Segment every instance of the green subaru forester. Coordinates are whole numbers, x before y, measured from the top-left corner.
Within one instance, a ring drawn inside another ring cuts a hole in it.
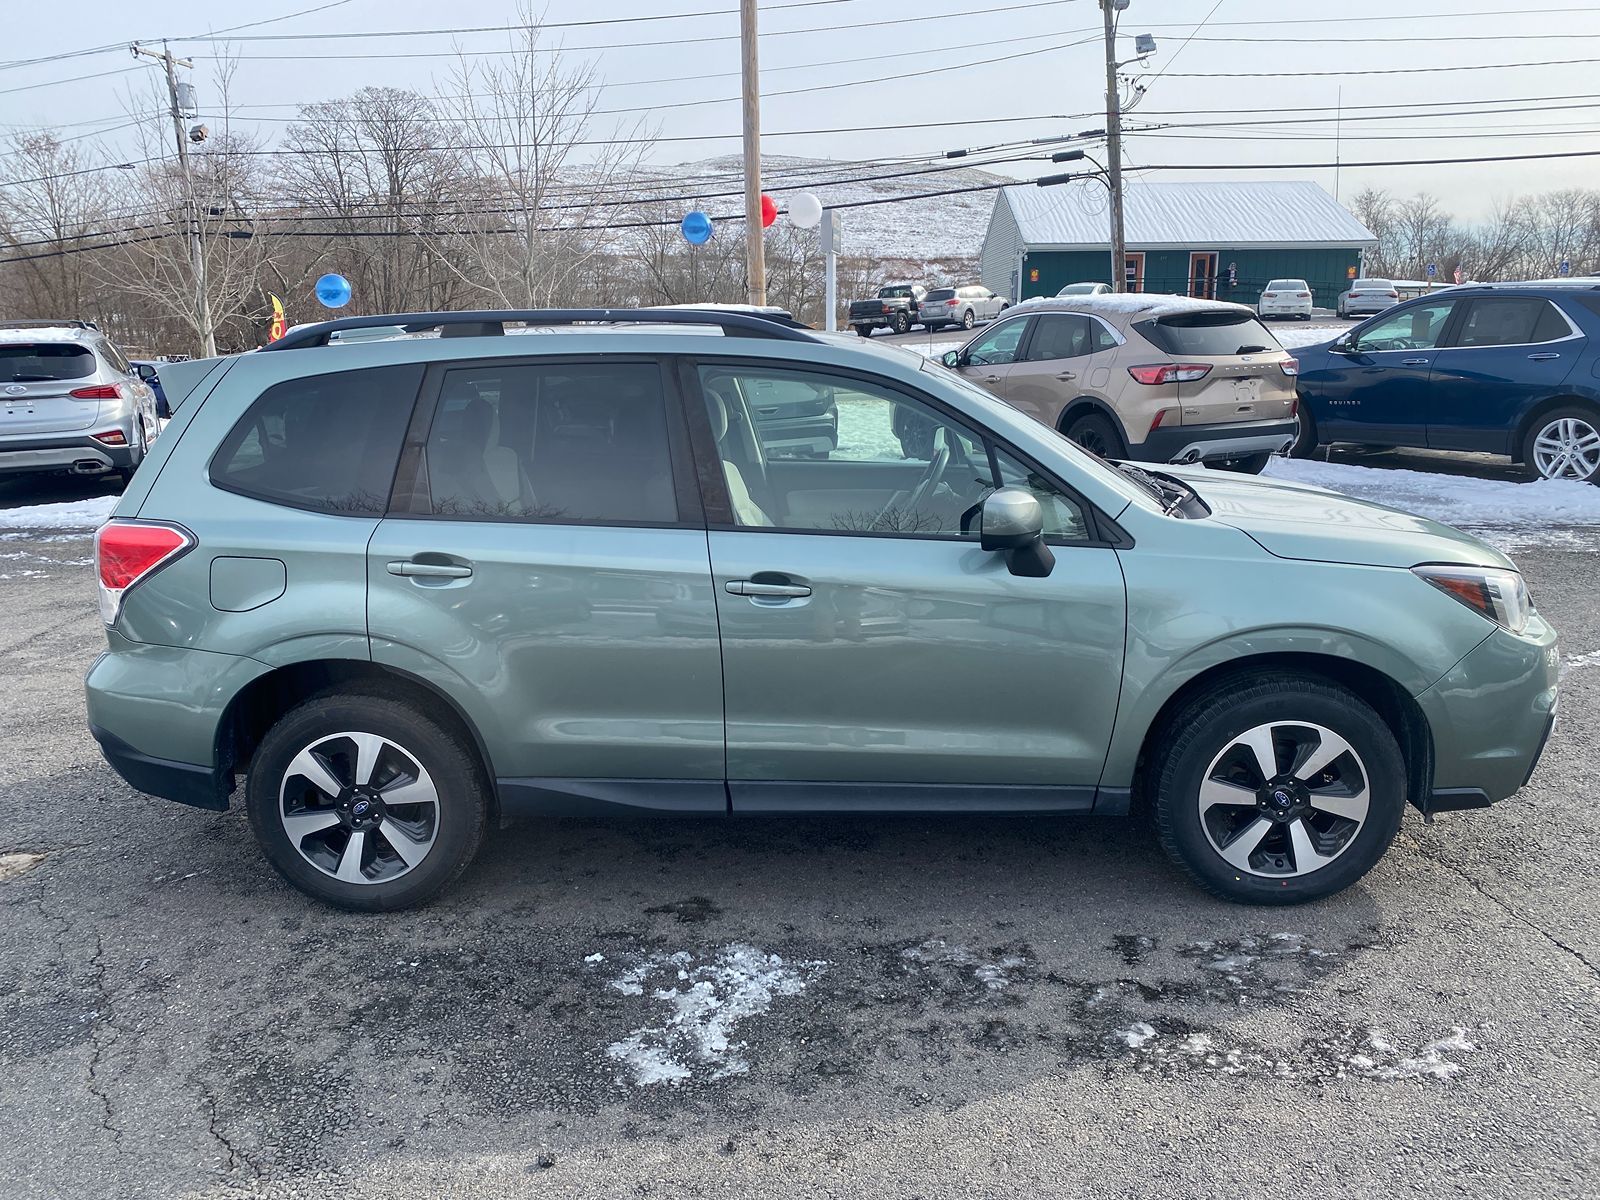
[[[1485,806],[1526,784],[1556,715],[1557,643],[1506,556],[1437,523],[1321,490],[1193,469],[1137,467],[1098,460],[935,362],[745,312],[579,310],[348,318],[296,330],[264,351],[163,370],[175,415],[96,540],[107,647],[87,676],[90,727],[111,764],[136,790],[224,810],[237,783],[266,859],[302,890],[341,907],[391,910],[431,898],[467,868],[486,833],[514,816],[636,810],[687,815],[940,812],[1121,814],[1147,807],[1164,847],[1205,889],[1237,901],[1287,904],[1327,896],[1363,877],[1394,838],[1407,801],[1424,812]],[[821,455],[763,429],[835,418],[838,445]]]

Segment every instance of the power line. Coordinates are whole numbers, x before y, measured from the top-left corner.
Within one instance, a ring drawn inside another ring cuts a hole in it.
[[[79,76],[19,86],[0,90],[0,95],[9,95],[72,83],[123,75],[145,69],[144,63],[133,66]]]
[[[1593,64],[1600,63],[1600,58],[1568,59],[1510,63],[1472,64],[1427,67],[1408,66],[1404,67],[1313,71],[1298,70],[1258,72],[1226,71],[1226,77],[1230,79],[1257,78],[1288,79],[1381,75],[1401,75],[1412,76],[1422,74]],[[1199,78],[1215,80],[1220,76],[1217,71],[1183,73],[1170,71],[1164,78]]]

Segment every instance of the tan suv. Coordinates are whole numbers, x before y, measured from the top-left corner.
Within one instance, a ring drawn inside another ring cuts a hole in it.
[[[1255,473],[1294,439],[1297,363],[1246,306],[1160,295],[1108,295],[1033,300],[1012,308],[999,322],[943,357],[943,364],[1101,456],[1168,463],[1196,462]]]

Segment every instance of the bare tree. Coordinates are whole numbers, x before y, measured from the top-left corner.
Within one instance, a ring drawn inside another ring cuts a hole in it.
[[[6,312],[25,317],[91,317],[106,321],[112,314],[95,282],[88,250],[108,224],[112,210],[110,190],[93,157],[74,143],[61,142],[51,131],[19,132],[12,140],[5,175],[19,182],[0,191],[0,246],[11,261],[1,270],[0,281]]]
[[[454,226],[472,268],[460,270],[462,281],[493,305],[520,309],[569,302],[588,280],[594,263],[627,240],[617,226],[624,223],[625,192],[637,173],[644,140],[642,123],[617,128],[589,145],[600,90],[593,65],[569,68],[558,51],[540,46],[541,31],[531,8],[523,4],[512,54],[498,60],[461,58],[453,76],[454,92],[440,100],[464,134],[463,153],[471,168],[480,212]]]

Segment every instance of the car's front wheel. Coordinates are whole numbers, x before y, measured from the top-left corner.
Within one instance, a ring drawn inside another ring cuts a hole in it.
[[[1406,801],[1405,765],[1393,733],[1371,707],[1344,687],[1312,677],[1272,675],[1229,680],[1196,695],[1157,730],[1151,753],[1154,815],[1162,846],[1205,890],[1230,901],[1263,904],[1299,903],[1326,897],[1355,883],[1379,861],[1397,833]]]
[[[1524,461],[1540,477],[1546,479],[1565,479],[1591,483],[1600,482],[1600,416],[1590,409],[1570,407],[1556,410],[1541,417],[1527,433],[1524,445]]]
[[[892,320],[892,328],[894,333],[899,334],[903,334],[909,331],[912,323],[910,317],[907,313],[901,312],[895,314]]]
[[[313,698],[286,713],[265,735],[252,761],[246,787],[246,805],[253,830],[268,860],[291,884],[317,898],[347,909],[381,911],[410,907],[432,898],[457,878],[473,859],[483,835],[489,809],[488,787],[474,753],[462,738],[408,704],[371,695],[338,693]]]

